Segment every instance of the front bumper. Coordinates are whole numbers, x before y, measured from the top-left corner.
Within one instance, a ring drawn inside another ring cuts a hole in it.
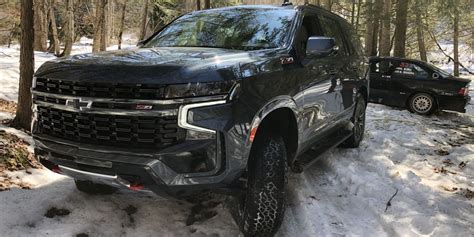
[[[231,174],[226,167],[226,160],[221,149],[216,149],[221,161],[211,171],[188,173],[179,173],[166,164],[164,157],[173,157],[177,159],[196,150],[206,147],[210,147],[210,141],[188,141],[184,143],[157,153],[148,152],[136,153],[114,150],[109,150],[105,147],[91,145],[85,146],[54,138],[35,136],[35,152],[39,157],[42,164],[49,169],[66,175],[79,180],[88,180],[113,186],[125,188],[141,187],[145,190],[151,191],[161,196],[184,196],[201,191],[214,190],[226,191],[230,189],[236,174]],[[217,139],[217,146],[222,146],[221,139]]]

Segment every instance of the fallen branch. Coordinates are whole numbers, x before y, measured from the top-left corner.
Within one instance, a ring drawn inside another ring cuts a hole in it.
[[[12,56],[0,51],[0,53],[8,57],[12,57]]]
[[[398,188],[396,188],[396,191],[391,197],[386,204],[385,212],[389,209],[387,208],[391,206],[391,202],[393,198],[397,195],[398,191]]]
[[[442,48],[438,42],[436,38],[432,32],[428,30],[428,32],[430,36],[436,44],[440,51],[447,57],[454,62],[457,62],[451,56],[446,53],[445,52]],[[460,62],[458,62],[461,67],[466,70],[469,74],[474,75],[474,73],[472,72],[467,68]]]

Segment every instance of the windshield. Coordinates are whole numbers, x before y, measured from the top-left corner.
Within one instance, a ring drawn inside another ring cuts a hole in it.
[[[273,48],[278,48],[285,44],[288,32],[295,14],[294,10],[270,9],[262,9],[234,8],[196,12],[185,15],[177,19],[150,40],[144,47],[201,47],[224,48],[242,50],[251,50]]]

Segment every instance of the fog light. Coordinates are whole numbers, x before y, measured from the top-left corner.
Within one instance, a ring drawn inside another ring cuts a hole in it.
[[[186,140],[201,140],[210,139],[214,139],[216,138],[216,134],[215,133],[203,132],[192,130],[187,130]]]

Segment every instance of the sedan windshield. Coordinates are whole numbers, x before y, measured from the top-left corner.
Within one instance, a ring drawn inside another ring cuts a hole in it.
[[[144,47],[201,47],[224,48],[242,50],[251,50],[273,48],[277,48],[283,46],[286,41],[288,32],[295,15],[294,10],[270,9],[263,9],[235,8],[233,9],[226,9],[212,10],[190,13],[179,18],[165,28],[150,40]]]

